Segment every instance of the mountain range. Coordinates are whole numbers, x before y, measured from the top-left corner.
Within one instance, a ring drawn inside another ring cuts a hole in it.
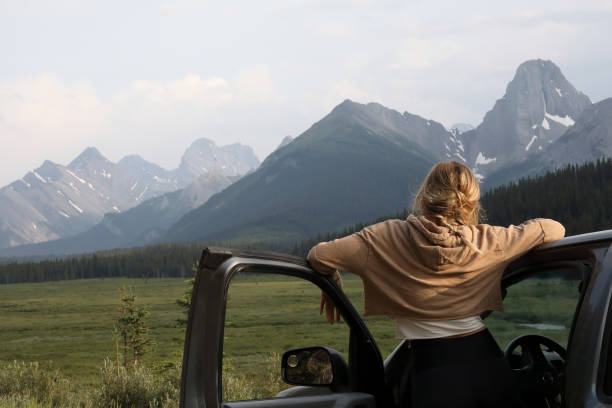
[[[593,104],[588,97],[575,89],[553,62],[532,59],[520,65],[502,97],[497,101],[478,126],[458,124],[447,130],[441,123],[406,112],[401,113],[376,103],[362,104],[346,100],[296,138],[287,138],[252,172],[253,163],[242,167],[221,162],[218,152],[211,155],[197,153],[206,143],[200,141],[187,157],[189,162],[169,174],[163,173],[156,177],[169,181],[168,192],[162,192],[164,186],[152,185],[148,190],[164,193],[128,211],[120,206],[122,214],[108,212],[101,222],[88,230],[81,226],[80,235],[58,241],[1,250],[0,255],[22,255],[81,252],[160,241],[212,241],[232,244],[253,245],[274,241],[295,241],[398,211],[410,205],[419,185],[433,164],[441,160],[458,160],[472,168],[481,180],[485,190],[494,186],[563,167],[612,155],[612,98]],[[213,169],[212,158],[218,165],[204,184],[215,181],[216,187],[197,194],[198,198],[183,206],[184,197],[192,197],[197,188],[175,191],[185,186],[189,174],[194,181],[198,169],[207,171]],[[34,174],[15,183],[25,184],[39,178]],[[71,169],[82,180],[90,180]],[[0,218],[5,215],[0,205]],[[41,178],[48,177],[37,170]]]
[[[420,184],[431,165],[440,160],[458,160],[469,166],[482,181],[484,190],[509,181],[550,171],[569,164],[576,164],[612,156],[611,99],[592,104],[588,97],[576,90],[552,61],[529,60],[519,66],[505,93],[485,116],[482,123],[472,130],[469,125],[454,126],[449,132],[440,123],[407,112],[401,113],[376,103],[362,104],[347,100],[289,144],[270,155],[256,172],[242,179],[183,217],[171,227],[164,239],[168,241],[217,241],[253,243],[312,236],[343,228],[353,222],[371,219],[409,206]]]
[[[102,156],[98,150],[92,147],[86,149],[66,167],[46,160],[42,166],[28,173],[23,177],[0,190],[0,248],[5,248],[68,237],[84,232],[104,219],[108,221],[130,209],[161,195],[190,187],[182,194],[166,196],[167,200],[173,201],[172,212],[179,213],[178,208],[189,210],[203,203],[203,199],[220,190],[241,175],[256,168],[260,163],[250,147],[237,144],[219,147],[207,139],[198,139],[186,150],[177,169],[169,171],[134,155],[125,157],[116,164]],[[212,190],[208,190],[201,185],[210,180]],[[176,201],[180,198],[189,203],[177,206]],[[201,180],[197,178],[203,175],[211,175]],[[153,224],[160,220],[152,219]],[[145,207],[153,205],[149,202]]]

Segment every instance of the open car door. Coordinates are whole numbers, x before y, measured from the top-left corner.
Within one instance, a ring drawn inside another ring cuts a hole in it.
[[[540,246],[508,266],[502,280],[502,291],[507,294],[504,300],[504,313],[494,313],[485,320],[487,326],[505,352],[510,365],[514,369],[525,406],[569,407],[601,406],[602,401],[608,402],[601,394],[603,373],[606,369],[605,323],[608,318],[612,287],[612,253],[609,249],[612,242],[612,230],[574,236]]]
[[[332,280],[313,271],[303,259],[286,255],[255,252],[242,252],[220,248],[206,248],[202,255],[194,286],[185,341],[182,372],[180,407],[192,408],[311,407],[361,408],[393,406],[384,378],[383,362],[378,348],[371,334],[350,302]],[[259,380],[272,376],[280,377],[282,364],[284,376],[287,368],[299,366],[298,351],[272,361],[271,374],[260,368],[253,369],[251,360],[263,355],[256,347],[280,343],[285,351],[302,346],[324,346],[307,348],[310,353],[314,348],[329,350],[336,361],[333,379],[328,381],[303,380],[309,386],[293,387],[270,396],[260,393],[263,383],[255,381],[255,387],[240,381]],[[347,330],[345,354],[348,358],[348,365],[343,366],[342,351],[331,350],[327,344],[295,344],[299,342],[322,341],[317,335],[320,330],[312,328],[308,320],[312,316],[328,327],[327,323],[318,313],[320,291],[324,291],[340,311],[343,322],[334,326]],[[228,310],[228,302],[236,305],[239,313]],[[238,392],[231,395],[227,390],[233,383]],[[253,391],[251,395],[243,395],[248,390]],[[235,340],[231,350],[229,344]]]

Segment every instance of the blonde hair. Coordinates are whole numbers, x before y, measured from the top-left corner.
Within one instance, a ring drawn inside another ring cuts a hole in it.
[[[454,161],[437,163],[430,171],[420,188],[416,196],[413,209],[415,213],[423,216],[439,224],[444,223],[454,225],[477,225],[482,216],[482,210],[479,202],[480,196],[480,190],[478,180],[466,165]]]

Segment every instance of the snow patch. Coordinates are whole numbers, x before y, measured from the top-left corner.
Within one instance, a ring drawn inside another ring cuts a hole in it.
[[[544,129],[549,130],[550,130],[550,125],[546,118],[547,117],[543,118],[541,125]]]
[[[537,137],[535,134],[525,148],[525,151],[528,151],[533,143],[537,138]]]
[[[485,177],[481,174],[478,173],[472,169],[473,171],[473,173],[476,178],[479,182],[482,182],[483,181]]]
[[[563,95],[560,88],[555,88],[556,92],[558,93],[559,97],[563,97]]]
[[[552,115],[546,112],[545,117],[554,121],[566,127],[574,126],[575,122],[569,115],[564,116],[566,117],[561,117],[557,115]]]
[[[448,153],[446,153],[446,156],[449,158],[451,158],[451,155]]]
[[[133,191],[135,189],[138,184],[138,182],[136,182],[131,186],[130,190]]]
[[[70,218],[70,216],[62,211],[58,211],[58,213],[66,218]]]
[[[34,230],[37,230],[37,225],[36,224],[32,222],[33,223],[31,223]]]
[[[425,123],[429,126],[431,126],[431,125],[430,121],[428,121]]]
[[[107,173],[105,169],[102,169],[101,175],[106,178],[110,178],[112,177],[111,173]]]
[[[538,150],[542,150],[542,146],[538,146]]]
[[[79,189],[75,186],[73,182],[69,182],[69,184],[74,191],[75,189],[75,192],[77,192],[78,195],[80,193]]]
[[[461,159],[464,163],[467,162],[465,158],[460,154],[457,152],[455,152],[454,155],[455,155]]]
[[[31,186],[32,185],[23,179],[20,179],[20,181],[22,181],[29,189]]]
[[[459,149],[463,152],[464,152],[464,147],[461,141],[457,139],[456,138],[456,142]]]
[[[90,183],[87,183],[91,190],[95,191],[95,190],[94,186]]]
[[[112,208],[117,212],[121,212],[117,206],[113,206]]]
[[[447,151],[450,151],[450,149],[446,142],[444,142],[444,145]]]
[[[68,183],[77,194],[78,194],[82,193],[80,192],[78,187],[74,185],[75,184],[71,181],[72,182]]]
[[[37,178],[41,181],[46,184],[47,182],[47,180],[46,180],[35,171],[33,171],[33,173],[36,177]]]
[[[79,177],[74,173],[71,171],[67,169],[66,170],[67,172],[74,177],[83,184],[87,183],[86,182],[85,180]]]
[[[531,127],[531,129],[535,129],[539,126],[536,124],[535,124]]]
[[[476,165],[485,165],[496,161],[496,157],[491,158],[487,158],[482,152],[479,152],[475,162]]]
[[[79,213],[83,213],[83,210],[70,200],[68,200],[69,204],[76,209]]]
[[[65,196],[62,191],[58,190],[57,191],[56,190],[57,194],[63,197],[65,197]]]
[[[140,194],[137,198],[137,200],[141,200],[143,196],[146,192],[148,190],[148,186],[145,187],[145,188]]]

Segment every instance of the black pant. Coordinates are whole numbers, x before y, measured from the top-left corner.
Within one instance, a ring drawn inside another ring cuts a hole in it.
[[[419,340],[412,340],[414,364],[412,383],[412,408],[418,408],[506,408],[522,407],[515,385],[514,375],[496,342],[487,329],[472,335],[456,338],[446,338]]]

